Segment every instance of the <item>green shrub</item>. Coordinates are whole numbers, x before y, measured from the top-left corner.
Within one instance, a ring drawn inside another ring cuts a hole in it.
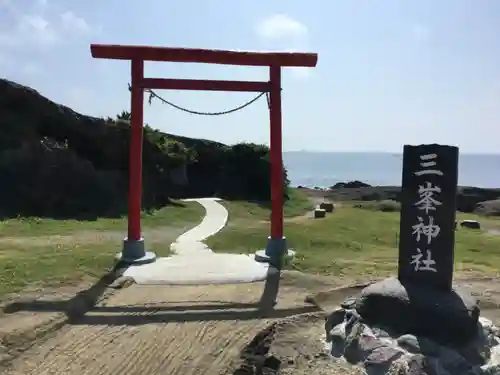
[[[39,143],[30,143],[16,149],[4,151],[0,155],[0,180],[6,182],[0,196],[0,215],[5,216],[41,216],[91,218],[102,215],[110,215],[112,210],[117,210],[124,199],[124,190],[119,188],[124,184],[119,174],[108,171],[99,171],[87,160],[81,159],[65,146],[46,139]]]
[[[113,119],[109,117],[105,119],[86,116],[49,100],[30,88],[0,78],[0,177],[3,184],[3,191],[0,200],[0,214],[47,216],[102,215],[107,212],[126,213],[129,169],[130,113],[124,110]],[[213,141],[183,137],[164,133],[145,124],[143,144],[143,209],[154,209],[169,203],[170,198],[198,197],[219,195],[221,198],[266,201],[270,200],[269,150],[267,146],[245,143],[229,146]],[[288,184],[285,172],[283,179],[286,188]]]

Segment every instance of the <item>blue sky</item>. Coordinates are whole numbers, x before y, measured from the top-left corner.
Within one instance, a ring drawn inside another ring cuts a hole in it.
[[[283,77],[284,150],[348,151],[401,151],[403,145],[435,142],[460,146],[461,152],[500,153],[500,6],[498,0],[421,0],[417,1],[387,0],[328,1],[324,0],[277,0],[273,1],[197,0],[170,1],[162,0],[0,0],[0,76],[34,87],[52,100],[68,105],[80,112],[97,116],[112,116],[129,106],[129,63],[121,61],[91,59],[89,43],[135,44],[245,50],[293,50],[319,53],[318,67],[307,70],[287,70]],[[166,132],[233,143],[240,141],[268,143],[269,129],[266,102],[261,100],[237,114],[218,117],[202,117],[185,114],[158,102],[146,106],[145,118],[148,123]],[[156,77],[267,80],[268,69],[192,64],[146,63],[146,75]],[[200,111],[220,111],[239,105],[252,97],[253,93],[216,93],[160,91],[161,95],[179,105]]]

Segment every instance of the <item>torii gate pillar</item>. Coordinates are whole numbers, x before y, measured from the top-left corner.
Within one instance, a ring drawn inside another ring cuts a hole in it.
[[[268,92],[270,97],[270,164],[272,209],[270,233],[266,250],[256,252],[256,260],[269,262],[280,267],[287,252],[286,239],[283,234],[284,179],[282,153],[281,77],[281,67],[316,67],[318,54],[303,53],[251,52],[197,49],[91,44],[91,55],[96,58],[127,60],[131,61],[131,129],[130,152],[128,234],[124,242],[123,252],[118,257],[126,263],[143,263],[155,261],[155,253],[146,252],[141,232],[142,170],[143,116],[143,99],[144,89],[204,90],[221,91]],[[154,61],[256,66],[269,66],[270,78],[267,82],[201,80],[144,78],[144,61]]]

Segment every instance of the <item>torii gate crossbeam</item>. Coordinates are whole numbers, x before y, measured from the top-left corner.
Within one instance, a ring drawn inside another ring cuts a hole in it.
[[[256,259],[280,265],[287,250],[286,240],[283,234],[283,217],[284,189],[282,151],[281,77],[281,67],[316,67],[318,55],[311,53],[252,52],[183,48],[92,44],[90,47],[93,58],[125,60],[131,61],[131,132],[128,210],[128,231],[120,258],[125,263],[142,263],[154,261],[155,257],[154,253],[146,252],[141,230],[142,170],[143,119],[144,89],[202,90],[219,91],[268,92],[270,104],[270,167],[272,212],[270,234],[266,250],[256,253]],[[268,82],[233,81],[177,79],[149,78],[144,77],[144,61],[154,61],[256,66],[269,66],[270,77]]]

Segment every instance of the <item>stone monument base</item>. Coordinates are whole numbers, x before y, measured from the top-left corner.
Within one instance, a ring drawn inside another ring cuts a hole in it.
[[[367,286],[357,298],[349,298],[336,310],[329,315],[325,322],[326,338],[328,349],[333,359],[342,359],[354,365],[360,365],[368,375],[376,374],[407,375],[419,374],[432,375],[500,375],[500,330],[490,321],[479,316],[479,308],[476,300],[466,293],[457,289],[449,292],[438,291],[411,284],[403,284],[396,278],[390,278]]]
[[[376,324],[388,327],[395,333],[403,334],[407,333],[427,337],[440,344],[452,346],[462,346],[474,339],[477,333],[477,326],[480,311],[477,300],[468,293],[457,289],[450,291],[442,291],[411,283],[401,283],[398,278],[389,278],[370,285],[364,289],[355,301],[355,309],[367,324]]]

